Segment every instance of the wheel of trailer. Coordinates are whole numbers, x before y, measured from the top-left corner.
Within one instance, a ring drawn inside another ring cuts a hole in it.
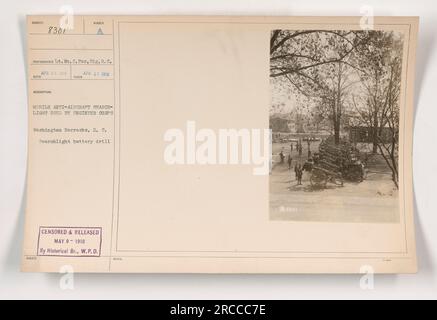
[[[323,171],[317,169],[313,169],[310,178],[310,182],[312,186],[317,187],[325,187],[327,183],[328,177]]]
[[[362,182],[363,181],[363,177],[362,170],[360,167],[356,166],[357,167],[352,167],[348,168],[346,173],[345,178],[350,181],[358,182]]]
[[[339,186],[343,186],[343,179],[340,177],[335,177],[331,180],[333,180],[333,183]]]

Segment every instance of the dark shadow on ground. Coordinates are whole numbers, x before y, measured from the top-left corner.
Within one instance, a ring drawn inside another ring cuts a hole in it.
[[[342,186],[332,185],[327,185],[324,187],[314,186],[310,184],[304,184],[302,185],[293,185],[288,188],[289,191],[295,191],[314,192],[321,192],[327,190],[333,190],[337,189],[342,188]]]

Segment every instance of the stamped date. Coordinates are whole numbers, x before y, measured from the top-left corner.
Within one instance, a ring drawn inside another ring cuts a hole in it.
[[[79,257],[96,257],[100,256],[102,236],[102,227],[63,227],[41,226],[39,230],[38,246],[37,251],[37,256],[57,256],[64,257],[68,256]]]

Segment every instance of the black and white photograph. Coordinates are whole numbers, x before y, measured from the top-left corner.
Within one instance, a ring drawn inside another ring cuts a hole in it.
[[[272,162],[269,180],[270,194],[270,220],[399,223],[399,121],[401,97],[401,85],[404,36],[402,32],[381,30],[272,30],[270,41],[270,70],[271,104],[269,115],[269,125],[272,132]]]

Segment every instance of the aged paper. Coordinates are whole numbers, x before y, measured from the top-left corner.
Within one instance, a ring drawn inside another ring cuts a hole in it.
[[[77,272],[276,273],[411,273],[417,270],[413,220],[412,151],[414,70],[418,22],[416,17],[376,17],[371,25],[363,25],[362,17],[258,17],[28,16],[28,52],[29,140],[27,203],[22,271],[57,272],[66,266]]]

